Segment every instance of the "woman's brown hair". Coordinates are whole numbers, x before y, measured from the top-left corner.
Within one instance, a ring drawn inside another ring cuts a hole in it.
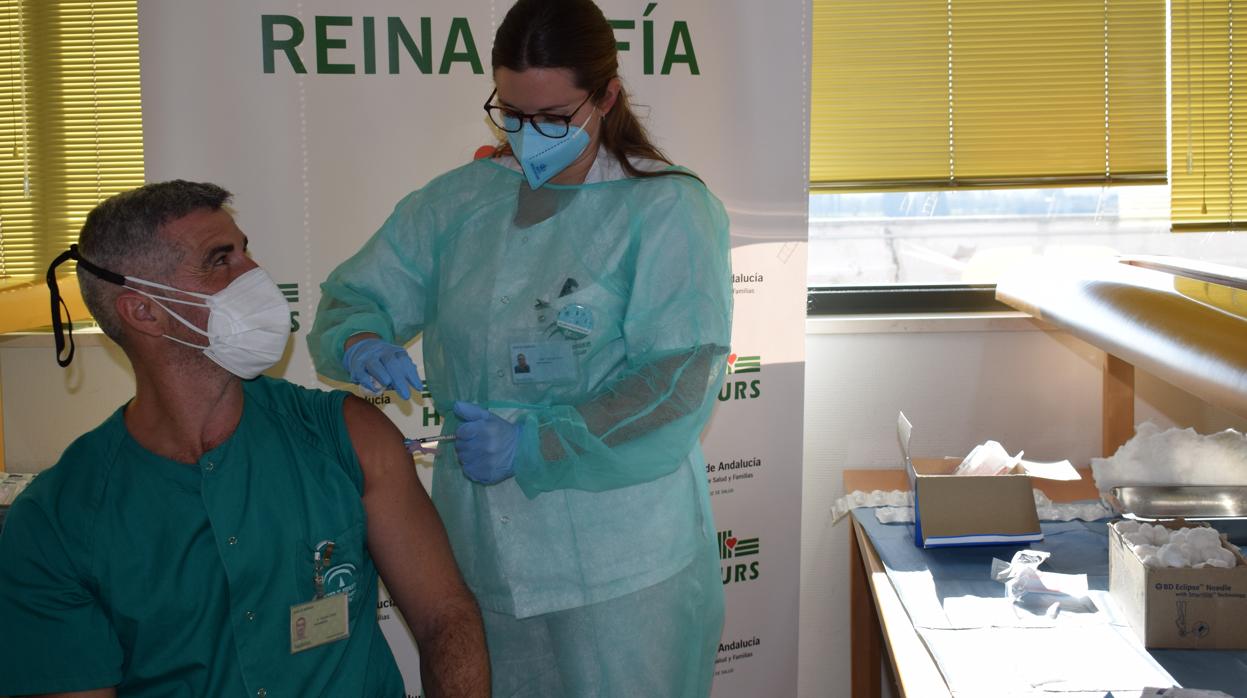
[[[599,99],[610,81],[618,76],[617,46],[613,30],[598,6],[589,0],[518,0],[507,13],[496,34],[491,56],[493,70],[504,68],[517,72],[532,68],[556,68],[570,70],[577,88],[590,92],[595,101]],[[601,144],[616,158],[630,177],[649,177],[670,174],[694,175],[681,170],[642,171],[633,166],[629,158],[642,158],[673,164],[663,152],[652,143],[646,130],[633,112],[625,89],[621,83],[616,100],[608,115],[602,117]],[[504,146],[501,152],[509,152],[509,146]]]

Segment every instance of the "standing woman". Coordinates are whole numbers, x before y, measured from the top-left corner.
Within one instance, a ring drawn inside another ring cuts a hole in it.
[[[328,376],[407,395],[423,385],[403,345],[421,332],[433,400],[455,442],[437,454],[432,491],[461,568],[482,607],[497,696],[707,696],[723,620],[723,591],[699,434],[707,423],[729,351],[731,304],[728,222],[722,205],[694,174],[670,165],[632,113],[618,73],[615,35],[598,7],[588,0],[518,0],[499,27],[492,53],[495,88],[484,107],[507,140],[499,155],[449,171],[403,199],[376,235],[328,277],[309,343],[319,371]]]

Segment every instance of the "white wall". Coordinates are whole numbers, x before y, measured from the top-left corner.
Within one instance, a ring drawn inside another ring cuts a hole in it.
[[[1045,331],[1028,319],[1004,317],[993,319],[928,318],[816,319],[807,320],[805,430],[799,646],[799,695],[805,697],[849,695],[849,587],[847,523],[831,524],[830,505],[843,494],[841,475],[844,469],[900,467],[894,426],[897,409],[903,410],[914,425],[912,445],[916,452],[927,456],[963,455],[973,446],[990,438],[1039,461],[1068,458],[1081,467],[1100,454],[1101,365],[1103,353],[1065,334]],[[1136,372],[1136,420],[1195,427],[1205,433],[1231,427],[1247,431],[1247,421],[1206,405],[1152,377]]]
[[[0,336],[0,402],[3,428],[4,466],[10,472],[34,472],[51,466],[73,439],[98,425],[134,394],[134,378],[123,351],[97,331],[74,333],[76,351],[70,367],[63,369],[57,365],[51,334],[39,334]]]
[[[849,674],[847,525],[831,525],[830,504],[842,494],[841,473],[846,468],[898,467],[898,453],[894,432],[896,411],[902,408],[914,423],[914,449],[926,455],[959,455],[989,437],[1039,460],[1067,458],[1082,466],[1100,450],[1100,365],[1102,353],[1065,334],[1046,332],[1030,321],[1019,317],[975,318],[810,319],[807,323],[804,493],[803,497],[799,696],[811,697],[848,695]],[[49,337],[0,339],[0,387],[2,391],[6,460],[10,470],[28,470],[51,463],[72,438],[106,418],[133,391],[133,380],[118,349],[93,337],[80,337],[77,357],[69,372],[56,367]],[[1207,406],[1153,378],[1138,374],[1136,419],[1193,426],[1206,433],[1230,426],[1247,431],[1247,421]]]

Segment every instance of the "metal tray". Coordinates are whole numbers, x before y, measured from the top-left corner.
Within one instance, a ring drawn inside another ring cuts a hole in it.
[[[1122,486],[1111,488],[1110,501],[1120,512],[1147,519],[1176,518],[1204,519],[1217,518],[1247,518],[1247,486]]]

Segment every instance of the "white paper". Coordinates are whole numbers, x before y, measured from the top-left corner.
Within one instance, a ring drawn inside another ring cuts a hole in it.
[[[1046,691],[1057,693],[1084,691],[1140,691],[1148,686],[1173,685],[1174,679],[1147,654],[1128,627],[1087,624],[1062,624],[1047,628],[996,628],[969,630],[920,629],[920,634],[936,658],[953,695],[1011,696],[1026,695]]]
[[[897,437],[911,481],[914,473],[912,463],[909,446],[912,430],[912,425],[902,412],[898,412],[897,427]]]
[[[916,472],[913,465],[910,453],[910,441],[912,430],[912,425],[902,412],[898,411],[897,426],[897,437],[903,456],[905,464],[907,477],[910,491],[916,493]]]
[[[1038,462],[1021,460],[1019,466],[1030,476],[1049,480],[1074,481],[1081,479],[1080,475],[1069,460],[1064,460],[1057,462]]]
[[[1108,593],[1093,590],[1087,594],[1098,610],[1094,613],[1062,613],[1056,618],[1030,612],[1018,607],[1005,597],[960,596],[956,597],[946,597],[943,601],[943,608],[950,627],[965,629],[988,627],[1002,628],[1017,627],[1052,627],[1058,625],[1067,626],[1105,625],[1113,623],[1114,617],[1107,609],[1103,599]]]
[[[993,440],[989,440],[973,448],[952,473],[954,475],[992,476],[1008,473],[1021,462],[1022,451],[1011,457],[1001,444]]]

